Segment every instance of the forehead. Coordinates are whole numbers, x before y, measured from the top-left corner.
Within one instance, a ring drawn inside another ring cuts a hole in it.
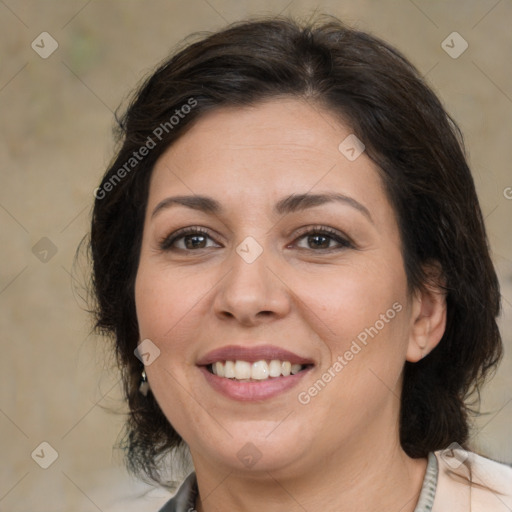
[[[262,200],[276,201],[285,194],[327,191],[335,190],[373,203],[385,201],[384,192],[377,166],[363,153],[351,162],[340,149],[340,144],[353,134],[349,126],[318,105],[298,99],[282,98],[271,100],[248,107],[219,108],[202,116],[194,126],[165,151],[155,165],[150,188],[150,205],[160,201],[168,193],[205,194],[247,203]]]
[[[303,100],[287,98],[269,100],[252,106],[240,107],[222,107],[203,115],[195,124],[192,129],[171,146],[167,152],[175,157],[185,156],[189,164],[208,155],[219,157],[228,150],[231,154],[239,151],[246,155],[262,154],[262,158],[269,154],[279,159],[283,156],[292,161],[306,157],[317,159],[321,156],[325,159],[336,158],[340,155],[336,142],[343,133],[350,134],[350,128],[319,107]]]

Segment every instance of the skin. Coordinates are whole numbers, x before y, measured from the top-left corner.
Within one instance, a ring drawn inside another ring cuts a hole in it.
[[[418,360],[437,345],[445,329],[446,307],[444,297],[436,288],[408,294],[397,221],[376,167],[364,152],[354,161],[349,161],[337,148],[351,132],[350,127],[312,103],[292,98],[280,98],[244,108],[224,108],[208,113],[160,157],[152,174],[135,293],[141,341],[149,337],[162,353],[146,370],[150,387],[167,418],[189,446],[196,471],[201,498],[196,505],[197,511],[236,510],[380,511],[387,510],[414,511],[426,469],[426,459],[410,459],[400,447],[398,425],[403,362]],[[257,402],[240,402],[219,394],[208,383],[195,363],[208,352],[229,344],[249,346],[273,344],[313,360],[315,365],[297,386],[273,398]],[[308,390],[350,347],[357,335],[371,326],[397,302],[402,308],[306,406],[298,401],[297,393]],[[333,202],[280,216],[273,212],[274,203],[288,194],[336,192],[353,198],[367,209],[371,218],[349,204]],[[168,196],[203,194],[219,200],[226,212],[215,215],[180,206],[162,208],[152,217],[153,209]],[[159,242],[172,233],[187,226],[200,226],[210,232],[197,249],[186,246],[183,238],[175,242],[175,250],[162,250]],[[321,240],[328,248],[319,247],[299,230],[318,225],[333,228],[354,243],[346,248],[333,239]],[[235,249],[247,236],[252,236],[264,251],[249,265]],[[245,467],[236,455],[248,442],[262,455],[252,467]]]

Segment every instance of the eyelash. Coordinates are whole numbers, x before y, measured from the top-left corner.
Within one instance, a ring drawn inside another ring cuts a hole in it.
[[[329,227],[317,225],[301,233],[296,238],[294,242],[307,236],[316,235],[326,236],[339,244],[339,247],[323,249],[299,248],[305,250],[313,252],[330,252],[350,248],[355,248],[354,244],[346,237],[342,235],[337,231]],[[213,240],[210,235],[209,231],[203,228],[191,226],[193,227],[184,228],[164,238],[160,241],[159,246],[162,251],[184,251],[191,252],[191,249],[184,249],[173,247],[175,242],[189,235],[202,235]],[[196,251],[199,251],[208,248],[200,248]]]

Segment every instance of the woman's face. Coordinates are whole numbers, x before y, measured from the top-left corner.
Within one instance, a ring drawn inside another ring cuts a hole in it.
[[[195,126],[162,155],[155,166],[151,180],[136,287],[136,306],[141,340],[149,339],[161,351],[146,369],[150,386],[164,414],[190,447],[196,466],[203,464],[238,471],[298,471],[358,452],[377,449],[382,443],[397,439],[401,376],[413,323],[414,307],[408,295],[397,222],[374,163],[348,138],[352,131],[321,108],[297,99],[278,99],[249,108],[220,109],[203,116]],[[188,234],[174,234],[189,227]],[[303,201],[293,199],[307,193]]]

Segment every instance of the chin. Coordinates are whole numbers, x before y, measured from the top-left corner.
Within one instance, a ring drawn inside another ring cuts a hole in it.
[[[228,426],[229,431],[239,433],[230,437],[226,434],[220,439],[209,437],[207,441],[203,436],[198,444],[189,444],[193,458],[195,453],[200,452],[206,460],[216,460],[218,465],[229,471],[246,472],[256,476],[259,472],[276,472],[294,465],[303,461],[306,454],[304,448],[312,445],[302,436],[291,435],[289,426],[276,426],[275,421],[273,426],[275,433],[266,426],[262,428],[261,424],[255,422],[254,428],[249,428],[246,421],[244,425]],[[282,436],[277,432],[282,427]],[[209,442],[205,447],[205,441]]]

